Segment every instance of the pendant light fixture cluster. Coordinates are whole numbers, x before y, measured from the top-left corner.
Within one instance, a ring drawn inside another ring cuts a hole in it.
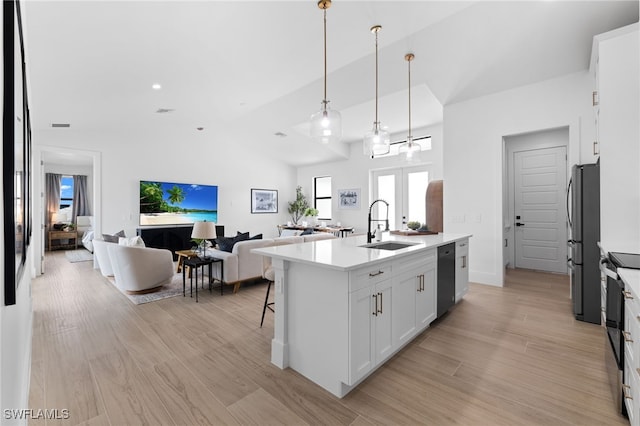
[[[413,53],[406,53],[405,58],[408,64],[408,115],[409,119],[408,124],[408,134],[406,142],[402,143],[399,148],[400,153],[405,153],[407,161],[411,161],[415,159],[415,154],[421,150],[420,145],[416,142],[413,141],[413,138],[411,124],[411,62],[414,60],[415,56]]]
[[[383,155],[389,153],[390,149],[390,137],[388,132],[382,128],[381,124],[378,118],[378,33],[383,28],[379,25],[371,26],[371,31],[375,36],[375,119],[372,130],[366,133],[364,137],[363,144],[364,154],[369,157],[372,158],[377,155]]]
[[[311,116],[310,125],[310,135],[314,141],[326,144],[340,142],[342,134],[341,113],[329,108],[329,100],[327,100],[327,11],[331,6],[332,0],[318,0],[317,5],[323,12],[324,58],[324,94],[320,110]],[[371,158],[390,153],[390,134],[382,127],[378,117],[378,34],[382,28],[379,24],[369,28],[375,36],[375,118],[372,129],[364,135],[363,146],[364,154]],[[421,149],[420,143],[414,142],[411,127],[411,62],[415,57],[413,53],[406,53],[405,58],[408,64],[409,96],[409,126],[407,140],[399,146],[400,152],[405,153],[408,161],[412,161]]]
[[[331,6],[331,0],[319,0],[317,4],[319,8],[323,10],[324,20],[324,96],[320,110],[311,116],[310,136],[316,141],[325,144],[339,142],[342,135],[341,114],[337,111],[330,109],[328,104],[327,95],[327,48],[326,25],[327,21],[326,16],[327,9]]]

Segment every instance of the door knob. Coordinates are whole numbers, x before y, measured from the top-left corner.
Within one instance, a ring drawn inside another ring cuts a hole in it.
[[[519,227],[519,226],[523,226],[526,224],[518,222],[514,224]]]

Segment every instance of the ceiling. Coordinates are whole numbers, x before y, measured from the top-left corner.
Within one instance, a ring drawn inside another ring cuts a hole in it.
[[[24,5],[32,126],[35,131],[82,132],[148,132],[170,126],[189,134],[204,133],[213,140],[222,134],[233,135],[234,141],[265,155],[275,155],[294,166],[346,158],[349,143],[359,142],[374,120],[375,70],[374,37],[368,29],[377,23],[383,27],[379,35],[379,117],[397,139],[407,134],[408,124],[408,82],[405,52],[416,54],[411,66],[412,129],[442,122],[441,106],[588,69],[593,36],[638,21],[638,1],[389,1],[335,0],[327,13],[328,98],[343,117],[343,143],[332,148],[312,143],[307,136],[309,116],[320,108],[323,92],[322,12],[313,0],[263,1],[26,1]],[[51,123],[69,123],[72,127],[51,129]],[[155,82],[163,86],[159,91],[151,88]]]

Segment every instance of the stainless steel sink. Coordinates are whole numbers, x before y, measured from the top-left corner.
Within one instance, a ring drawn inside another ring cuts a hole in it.
[[[398,242],[390,241],[385,242],[378,242],[364,245],[359,247],[379,249],[384,250],[397,250],[409,247],[418,244],[416,243]]]

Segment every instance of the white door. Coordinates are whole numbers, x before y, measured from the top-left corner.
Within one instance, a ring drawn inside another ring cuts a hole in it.
[[[548,148],[514,152],[515,183],[514,187],[515,213],[514,221],[515,227],[515,267],[563,273],[567,272],[566,260],[567,248],[567,225],[565,217],[566,205],[565,191],[566,187],[566,147]]]
[[[405,229],[408,221],[417,221],[424,224],[426,220],[426,205],[425,201],[426,191],[430,179],[427,165],[413,167],[374,171],[372,180],[373,192],[373,199],[383,199],[389,203],[389,226],[391,230]],[[384,205],[378,203],[375,207],[372,217],[377,218],[384,218],[386,213]]]

